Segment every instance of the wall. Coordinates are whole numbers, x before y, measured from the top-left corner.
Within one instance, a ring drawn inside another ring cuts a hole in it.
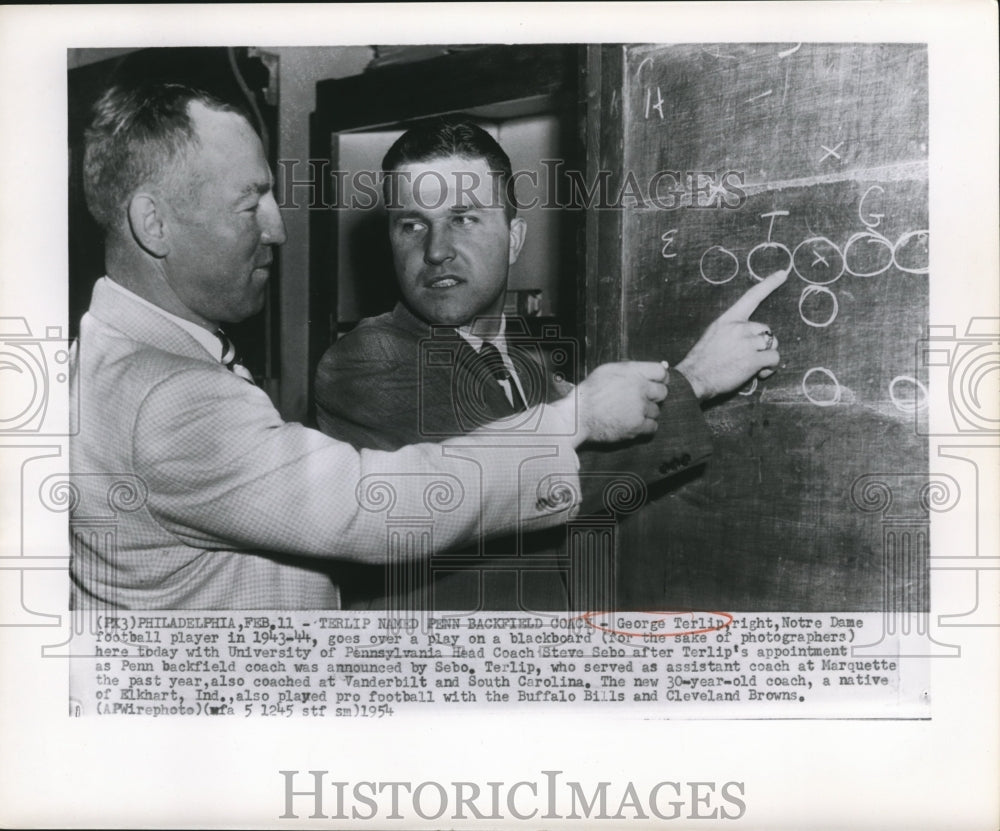
[[[513,171],[528,171],[537,174],[537,188],[529,177],[517,177],[517,195],[519,203],[529,206],[519,212],[526,221],[528,229],[525,243],[517,263],[511,268],[509,289],[542,289],[541,315],[551,315],[564,312],[559,302],[560,228],[561,211],[555,211],[541,204],[531,206],[533,202],[542,202],[545,197],[549,170],[540,164],[540,160],[556,160],[561,158],[560,120],[556,115],[545,114],[500,121],[497,139],[511,159]]]
[[[309,212],[304,208],[282,210],[288,238],[280,253],[281,294],[281,383],[278,408],[287,420],[302,420],[307,416],[308,357]],[[309,115],[315,108],[315,83],[321,79],[344,77],[362,72],[373,56],[373,50],[365,45],[340,47],[265,47],[267,51],[280,57],[280,85],[278,158],[300,160],[298,175],[303,177],[309,155]]]

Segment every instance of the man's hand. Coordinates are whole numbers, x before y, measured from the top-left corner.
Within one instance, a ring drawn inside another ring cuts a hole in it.
[[[578,385],[579,422],[582,432],[581,441],[615,442],[655,432],[659,413],[659,405],[667,396],[667,370],[663,364],[648,362],[624,362],[600,365]]]
[[[781,271],[772,274],[750,289],[711,324],[689,353],[675,368],[686,376],[699,400],[704,400],[736,389],[755,375],[763,379],[772,374],[780,359],[775,338],[766,324],[748,320],[761,302],[786,281],[789,271]]]

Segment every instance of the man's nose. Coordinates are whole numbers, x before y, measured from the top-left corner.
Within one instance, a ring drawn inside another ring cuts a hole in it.
[[[434,265],[448,261],[454,257],[454,248],[450,228],[446,225],[432,225],[428,231],[426,238],[424,259],[426,263]]]
[[[261,231],[261,240],[263,244],[282,245],[286,240],[285,226],[279,209],[272,193],[268,193],[261,199],[259,214],[259,220]]]

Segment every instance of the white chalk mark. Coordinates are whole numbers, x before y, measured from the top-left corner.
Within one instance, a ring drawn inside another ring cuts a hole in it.
[[[716,196],[721,196],[724,202],[727,193],[726,189],[722,186],[721,181],[717,184],[714,180],[709,183],[709,189],[707,195],[710,200]]]
[[[834,374],[826,368],[817,366],[809,369],[803,377],[801,384],[801,389],[804,396],[812,403],[817,406],[824,407],[832,406],[840,402],[842,395],[842,389]],[[812,396],[807,389],[807,382],[809,378],[813,373],[822,373],[828,377],[835,387],[835,391],[832,398],[828,399],[817,399]]]
[[[809,285],[804,288],[799,300],[798,309],[800,316],[804,323],[815,328],[826,328],[835,320],[839,312],[839,305],[836,295],[829,289],[824,286],[818,285]],[[818,322],[808,319],[803,309],[803,305],[807,298],[816,293],[822,293],[828,295],[831,299],[833,304],[831,313],[828,319],[822,322]]]
[[[812,252],[815,258],[811,264],[814,265],[821,263],[825,266],[829,267],[829,263],[827,259],[814,249]]]
[[[764,213],[759,216],[762,218],[770,218],[770,223],[767,238],[767,242],[770,243],[775,217],[782,216],[789,216],[789,211],[771,211],[773,212]]]
[[[745,103],[750,103],[763,98],[769,96],[774,92],[770,88],[769,90],[746,100]]]
[[[789,258],[789,267],[792,267],[792,254],[787,247],[782,244],[768,241],[755,246],[748,254],[746,260],[748,269],[752,278],[758,282],[763,280],[766,275],[762,276],[756,273],[751,264],[751,259],[755,252],[761,249],[782,249]]]
[[[728,282],[736,276],[739,270],[739,260],[734,253],[719,245],[714,245],[703,253],[699,263],[699,267],[702,278],[707,282],[713,285],[720,285]],[[735,268],[732,274],[720,280],[712,280],[704,273],[704,258],[714,250],[718,250],[732,258],[735,264]]]
[[[802,43],[800,42],[793,47],[789,49],[781,51],[777,54],[778,58],[784,58],[789,56],[793,54],[798,51],[801,47]]]
[[[845,143],[842,141],[833,148],[830,148],[824,145],[820,145],[821,149],[827,152],[818,160],[822,162],[828,157],[832,156],[841,161],[841,156],[836,151]]]
[[[918,268],[912,268],[901,265],[898,261],[897,254],[901,247],[907,243],[911,237],[916,237],[922,242],[927,243],[929,236],[929,231],[925,229],[907,232],[901,235],[893,247],[893,261],[897,268],[904,272],[914,274],[925,274],[929,272],[929,265]]]
[[[663,105],[665,101],[662,96],[659,86],[656,87],[657,95],[657,99],[656,103],[652,103],[651,95],[652,91],[648,86],[646,90],[645,119],[649,118],[651,108],[657,111],[661,120],[664,120]]]
[[[928,164],[925,159],[916,161],[902,162],[856,170],[839,167],[834,171],[827,173],[793,179],[753,182],[747,182],[740,187],[749,195],[755,195],[765,192],[776,191],[849,181],[859,182],[877,180],[884,182],[911,181],[926,181],[928,177]]]
[[[742,388],[739,392],[740,395],[749,396],[753,394],[756,390],[758,385],[758,380],[756,376],[750,380],[751,381],[749,389],[743,390]]]
[[[673,228],[662,234],[660,238],[664,243],[661,249],[661,256],[666,259],[678,257],[677,252],[672,252],[668,253],[667,249],[670,248],[674,241],[674,236],[679,229]]]
[[[827,285],[834,282],[840,278],[844,272],[845,268],[844,256],[837,245],[827,238],[822,236],[814,236],[804,240],[797,245],[792,253],[792,267],[800,278],[811,284],[818,285]],[[811,263],[814,267],[820,260],[829,268],[829,263],[816,251],[815,246],[821,244],[828,246],[842,259],[840,270],[834,273],[829,279],[823,280],[811,279],[802,273],[795,263],[795,259],[800,249],[807,245],[812,246],[812,253],[818,258]]]
[[[875,189],[884,194],[884,188],[877,184],[869,187],[865,192],[861,198],[858,209],[858,214],[861,221],[868,228],[877,228],[885,214],[871,214],[870,216],[875,219],[874,223],[867,221],[862,211],[865,200],[869,194]]]
[[[882,235],[874,231],[866,231],[853,234],[848,240],[843,250],[844,266],[847,272],[853,276],[862,277],[872,277],[887,271],[892,265],[894,261],[894,248],[891,242]],[[888,261],[881,267],[869,272],[857,272],[849,266],[848,256],[851,246],[855,244],[862,239],[876,243],[885,247],[890,253]]]
[[[912,413],[924,409],[928,406],[928,392],[925,386],[917,379],[911,376],[897,376],[890,382],[889,389],[889,393],[892,404],[899,410],[903,412]],[[896,385],[904,382],[909,383],[915,386],[920,392],[919,396],[915,395],[912,401],[908,401],[897,397],[895,390]]]
[[[702,51],[711,56],[717,59],[724,59],[739,60],[737,56],[723,54],[719,53],[715,53],[711,52],[703,47],[701,47]]]
[[[643,68],[647,63],[652,64],[653,60],[650,56],[642,60],[636,69],[635,74],[635,79],[638,80],[640,73]]]
[[[657,102],[653,104],[653,108],[659,113],[660,120],[664,120],[663,105],[665,103],[660,89],[658,85],[656,88],[657,94]]]

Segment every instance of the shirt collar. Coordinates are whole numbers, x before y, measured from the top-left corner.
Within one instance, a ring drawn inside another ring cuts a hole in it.
[[[202,345],[213,358],[221,363],[223,355],[223,346],[219,338],[212,332],[199,325],[173,314],[154,304],[107,277],[101,278],[112,290],[123,294],[135,301],[158,313],[163,317],[183,329]]]
[[[476,332],[482,330],[486,322],[484,318],[476,318],[471,324],[455,329],[469,344],[476,352],[480,351],[486,338]],[[507,356],[507,350],[505,334],[506,330],[506,316],[501,314],[498,330],[496,334],[489,339],[505,359]]]

